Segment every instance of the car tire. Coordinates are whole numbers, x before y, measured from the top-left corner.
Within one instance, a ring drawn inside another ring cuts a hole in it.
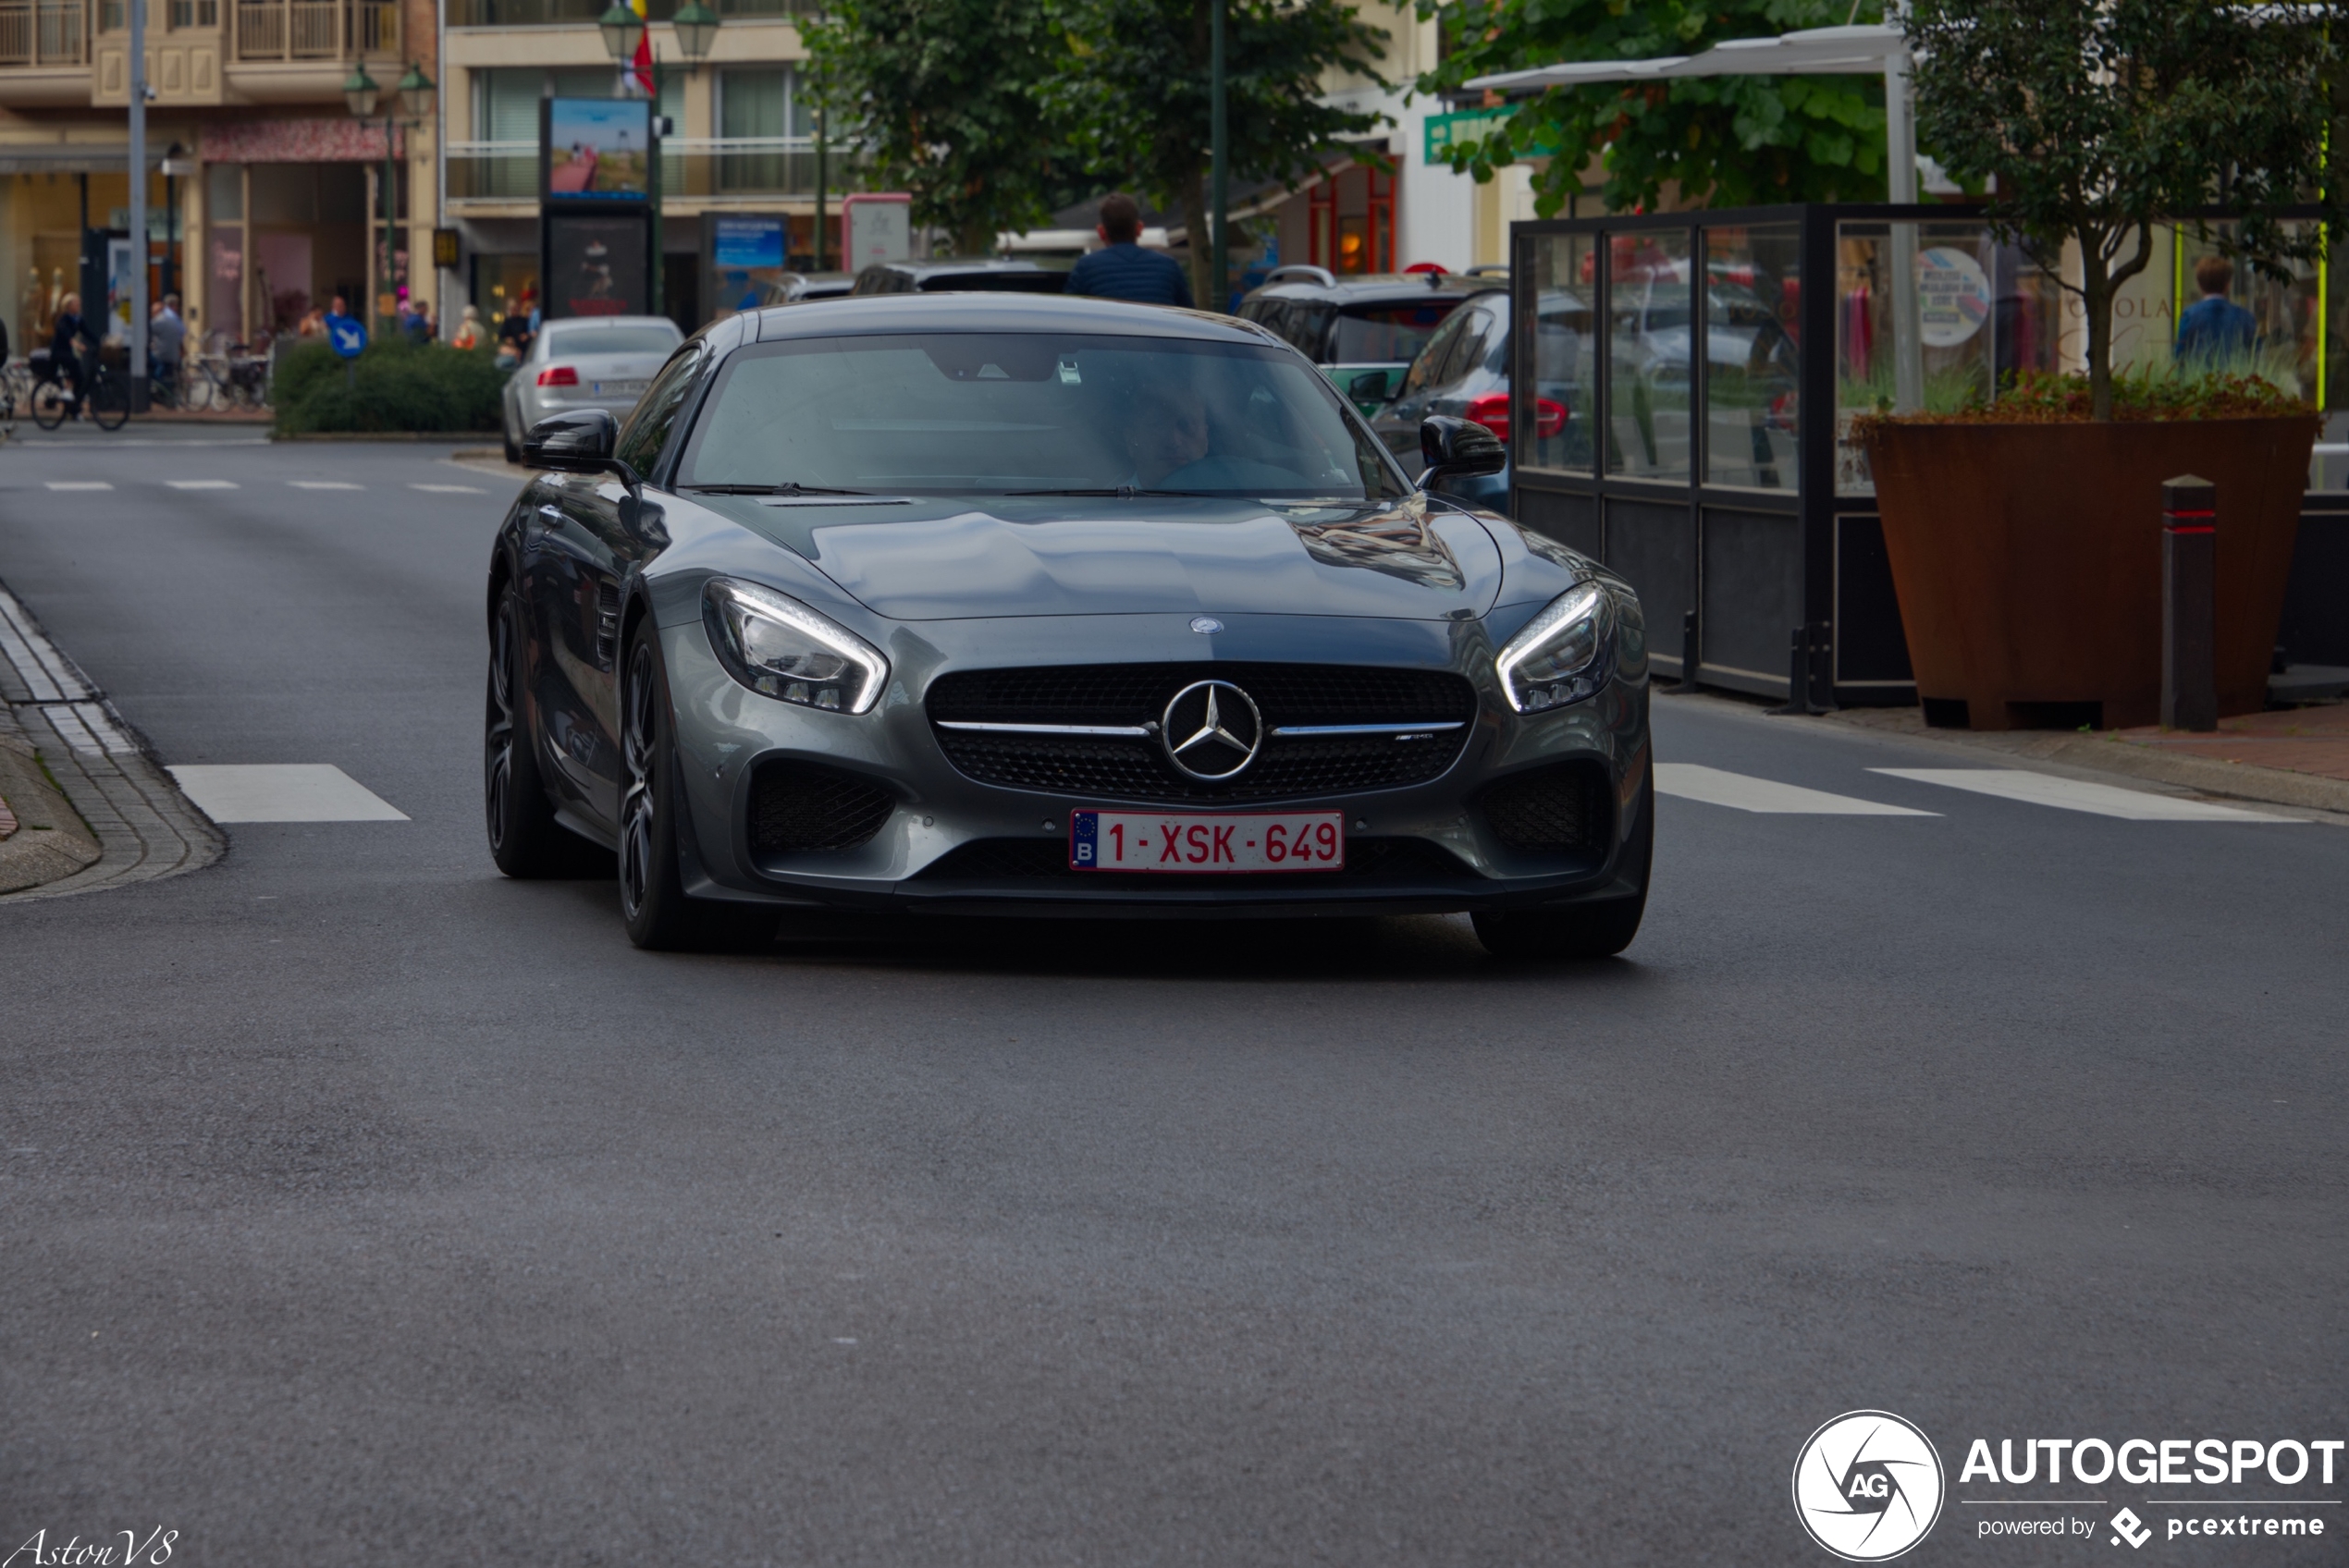
[[[501,437],[506,462],[519,467],[523,461],[523,451],[514,432],[513,423],[510,414],[501,415]]]
[[[1642,925],[1651,877],[1654,840],[1654,785],[1652,769],[1640,795],[1640,819],[1623,852],[1621,870],[1636,873],[1639,889],[1635,895],[1585,902],[1563,909],[1474,913],[1471,918],[1478,938],[1493,957],[1507,962],[1529,964],[1595,961],[1617,955],[1633,941]]]
[[[672,716],[650,618],[641,622],[631,639],[621,695],[621,792],[620,809],[619,879],[622,913],[629,937],[637,947],[656,950],[691,950],[732,946],[727,909],[687,896],[683,889],[678,839],[684,804],[680,792]]]
[[[502,873],[518,880],[610,876],[611,854],[560,825],[550,803],[527,717],[523,609],[519,594],[510,583],[504,589],[493,628],[485,715],[485,812],[492,858]]]

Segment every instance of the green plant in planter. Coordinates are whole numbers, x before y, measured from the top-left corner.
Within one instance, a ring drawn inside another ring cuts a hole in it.
[[[2289,262],[2320,256],[2327,238],[2349,226],[2349,122],[2338,127],[2332,84],[2340,73],[2349,6],[2329,0],[2255,6],[2219,0],[1916,0],[1904,26],[1915,60],[1918,134],[1960,182],[1988,181],[1995,192],[1986,215],[2001,236],[2059,278],[2067,240],[2079,245],[2081,282],[2062,285],[2082,299],[2087,324],[2087,381],[2092,418],[2113,418],[2112,327],[2117,289],[2152,261],[2154,224],[2217,205],[2233,215],[2232,232],[2212,236],[2222,250],[2278,277]],[[2322,223],[2295,229],[2282,210],[2307,200],[2321,202]]]

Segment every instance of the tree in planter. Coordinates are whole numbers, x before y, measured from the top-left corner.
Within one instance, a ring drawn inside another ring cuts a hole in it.
[[[1655,205],[1670,185],[1687,198],[1729,206],[1805,201],[1882,201],[1886,190],[1883,89],[1880,78],[1743,76],[1553,89],[1525,103],[1492,133],[1452,149],[1451,166],[1488,182],[1495,169],[1534,154],[1550,155],[1532,178],[1538,213],[1554,216],[1579,191],[1590,159],[1604,154],[1607,177],[1602,198],[1611,212]],[[1772,36],[1789,31],[1879,18],[1876,0],[1418,0],[1421,18],[1439,17],[1448,44],[1442,64],[1419,80],[1420,92],[1446,94],[1480,76],[1572,60],[1630,59],[1700,53],[1725,40]]]
[[[1221,309],[1221,293],[1211,279],[1211,248],[1206,219],[1211,126],[1211,0],[1068,0],[1069,54],[1052,97],[1073,131],[1077,156],[1100,179],[1127,183],[1161,205],[1180,202],[1188,224],[1194,296],[1202,307]],[[1226,92],[1230,190],[1266,178],[1295,181],[1321,173],[1325,157],[1380,127],[1381,116],[1322,104],[1323,75],[1338,68],[1384,86],[1372,63],[1384,56],[1384,31],[1360,22],[1343,0],[1224,0],[1226,10]]]
[[[841,142],[861,136],[881,185],[909,191],[914,223],[947,230],[961,255],[986,254],[1001,233],[1037,227],[1049,214],[1046,198],[1059,141],[1046,110],[1045,86],[1058,70],[1067,44],[1050,7],[1027,0],[833,0],[828,17],[804,24],[819,91],[835,111],[830,134]]]
[[[2066,241],[2079,245],[2082,281],[2062,286],[2083,300],[2093,419],[2112,418],[2112,327],[2116,290],[2150,263],[2154,223],[2220,204],[2238,217],[2232,232],[2218,236],[2222,249],[2276,276],[2293,261],[2316,259],[2349,214],[2336,149],[2344,146],[2330,92],[2343,55],[2333,34],[2349,8],[2329,3],[2250,6],[2206,0],[1914,0],[1905,29],[1915,63],[1919,133],[1956,178],[1995,184],[1988,217],[1997,231],[2060,279]],[[2280,211],[2322,191],[2323,223],[2294,230]]]

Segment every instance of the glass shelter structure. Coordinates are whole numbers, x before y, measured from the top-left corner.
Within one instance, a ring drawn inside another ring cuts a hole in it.
[[[1952,410],[1989,398],[2023,373],[2084,370],[2085,325],[2077,299],[1964,205],[1810,204],[1517,223],[1512,229],[1513,367],[1511,508],[1519,521],[1605,561],[1633,582],[1646,606],[1653,655],[1664,673],[1758,695],[1787,696],[1801,668],[1807,701],[1852,704],[1912,702],[1913,682],[1864,453],[1851,435],[1854,420],[1876,410]],[[2305,660],[2348,663],[2349,603],[2349,497],[2335,488],[2349,462],[2349,325],[2321,267],[2277,283],[2239,268],[2219,291],[2248,311],[2257,329],[2220,367],[2261,375],[2326,410],[2328,430],[2312,472],[2284,639]],[[2116,367],[2137,374],[2173,374],[2178,313],[2205,291],[2195,271],[2223,217],[2157,230],[2153,262],[2124,291],[2116,308]],[[1895,287],[1905,264],[1914,288]]]

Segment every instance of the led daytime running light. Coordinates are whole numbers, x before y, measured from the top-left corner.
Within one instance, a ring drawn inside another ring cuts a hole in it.
[[[824,710],[863,715],[875,705],[886,683],[890,667],[884,654],[860,637],[788,596],[758,585],[725,578],[712,578],[704,589],[705,624],[719,660],[736,680],[766,697]]]
[[[1585,582],[1556,598],[1508,642],[1495,658],[1495,669],[1510,704],[1519,713],[1539,713],[1584,700],[1597,692],[1606,679],[1606,652],[1610,630],[1605,592],[1595,582]]]

